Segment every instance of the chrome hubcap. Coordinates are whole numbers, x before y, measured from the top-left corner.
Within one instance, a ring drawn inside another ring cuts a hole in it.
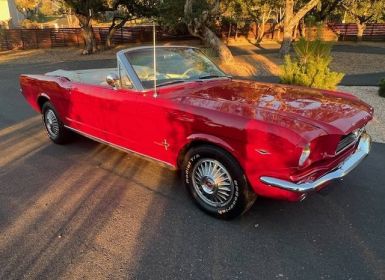
[[[192,171],[193,180],[193,185],[198,195],[203,201],[211,206],[216,207],[222,207],[228,204],[232,200],[234,193],[234,187],[232,179],[229,173],[225,167],[219,162],[215,160],[211,159],[200,159],[194,167]]]
[[[55,114],[52,110],[48,109],[45,115],[45,123],[47,130],[50,135],[51,136],[55,137],[58,135],[59,129],[59,124],[57,118]]]
[[[208,194],[213,194],[215,190],[215,182],[212,178],[208,177],[205,176],[205,177],[201,179],[201,184],[203,191],[207,193]]]

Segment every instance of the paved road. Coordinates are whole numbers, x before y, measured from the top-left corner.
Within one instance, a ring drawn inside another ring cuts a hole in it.
[[[237,220],[226,222],[213,219],[196,209],[174,173],[157,165],[78,136],[67,146],[51,145],[44,132],[39,119],[18,94],[17,75],[22,72],[36,73],[61,68],[77,68],[80,63],[86,69],[88,62],[72,63],[27,65],[15,68],[0,66],[0,279],[72,279],[77,278],[202,279],[385,279],[385,163],[385,145],[374,144],[372,153],[363,164],[343,181],[336,183],[326,192],[313,195],[300,204],[259,199],[248,214]],[[111,61],[98,62],[100,67],[114,65]]]

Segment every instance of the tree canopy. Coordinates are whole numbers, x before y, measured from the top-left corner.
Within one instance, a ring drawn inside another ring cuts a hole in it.
[[[267,22],[273,22],[278,25],[279,35],[283,30],[283,40],[280,54],[285,54],[289,51],[293,36],[297,29],[303,32],[305,24],[315,24],[332,20],[345,20],[356,23],[358,28],[358,38],[361,38],[368,22],[385,21],[385,0],[379,0],[52,0],[14,0],[18,9],[28,19],[34,20],[38,15],[51,13],[55,10],[73,14],[78,18],[86,43],[85,53],[91,53],[97,49],[92,30],[92,20],[103,18],[111,20],[106,42],[106,46],[110,47],[112,43],[111,39],[117,29],[125,25],[128,21],[139,18],[156,18],[158,23],[165,28],[177,32],[187,32],[199,38],[218,53],[222,58],[231,59],[231,53],[217,36],[220,27],[229,26],[229,35],[232,27],[236,26],[235,30],[245,27],[252,23],[256,24],[258,29],[256,41],[260,42],[263,38],[265,32],[264,28]]]
[[[357,25],[358,31],[357,36],[357,40],[361,41],[368,22],[375,22],[380,20],[383,18],[385,10],[385,0],[343,0],[342,5],[345,9],[345,10]]]

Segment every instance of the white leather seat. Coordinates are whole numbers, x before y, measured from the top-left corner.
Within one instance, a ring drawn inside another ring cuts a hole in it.
[[[61,69],[46,73],[46,75],[53,76],[58,76],[65,77],[72,81],[77,82],[90,84],[108,86],[107,82],[106,84],[106,79],[107,75],[112,74],[112,73],[117,74],[117,69],[115,68],[106,68],[102,69],[97,69],[77,70],[73,71],[63,70]]]

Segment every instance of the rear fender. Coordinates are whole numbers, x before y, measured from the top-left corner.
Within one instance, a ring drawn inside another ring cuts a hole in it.
[[[42,75],[20,75],[20,82],[21,92],[24,96],[27,101],[35,111],[41,113],[41,98],[48,100],[52,103],[57,110],[60,118],[64,120],[62,112],[62,107],[67,106],[68,100],[68,93],[69,95],[72,83],[67,78],[61,77]]]

